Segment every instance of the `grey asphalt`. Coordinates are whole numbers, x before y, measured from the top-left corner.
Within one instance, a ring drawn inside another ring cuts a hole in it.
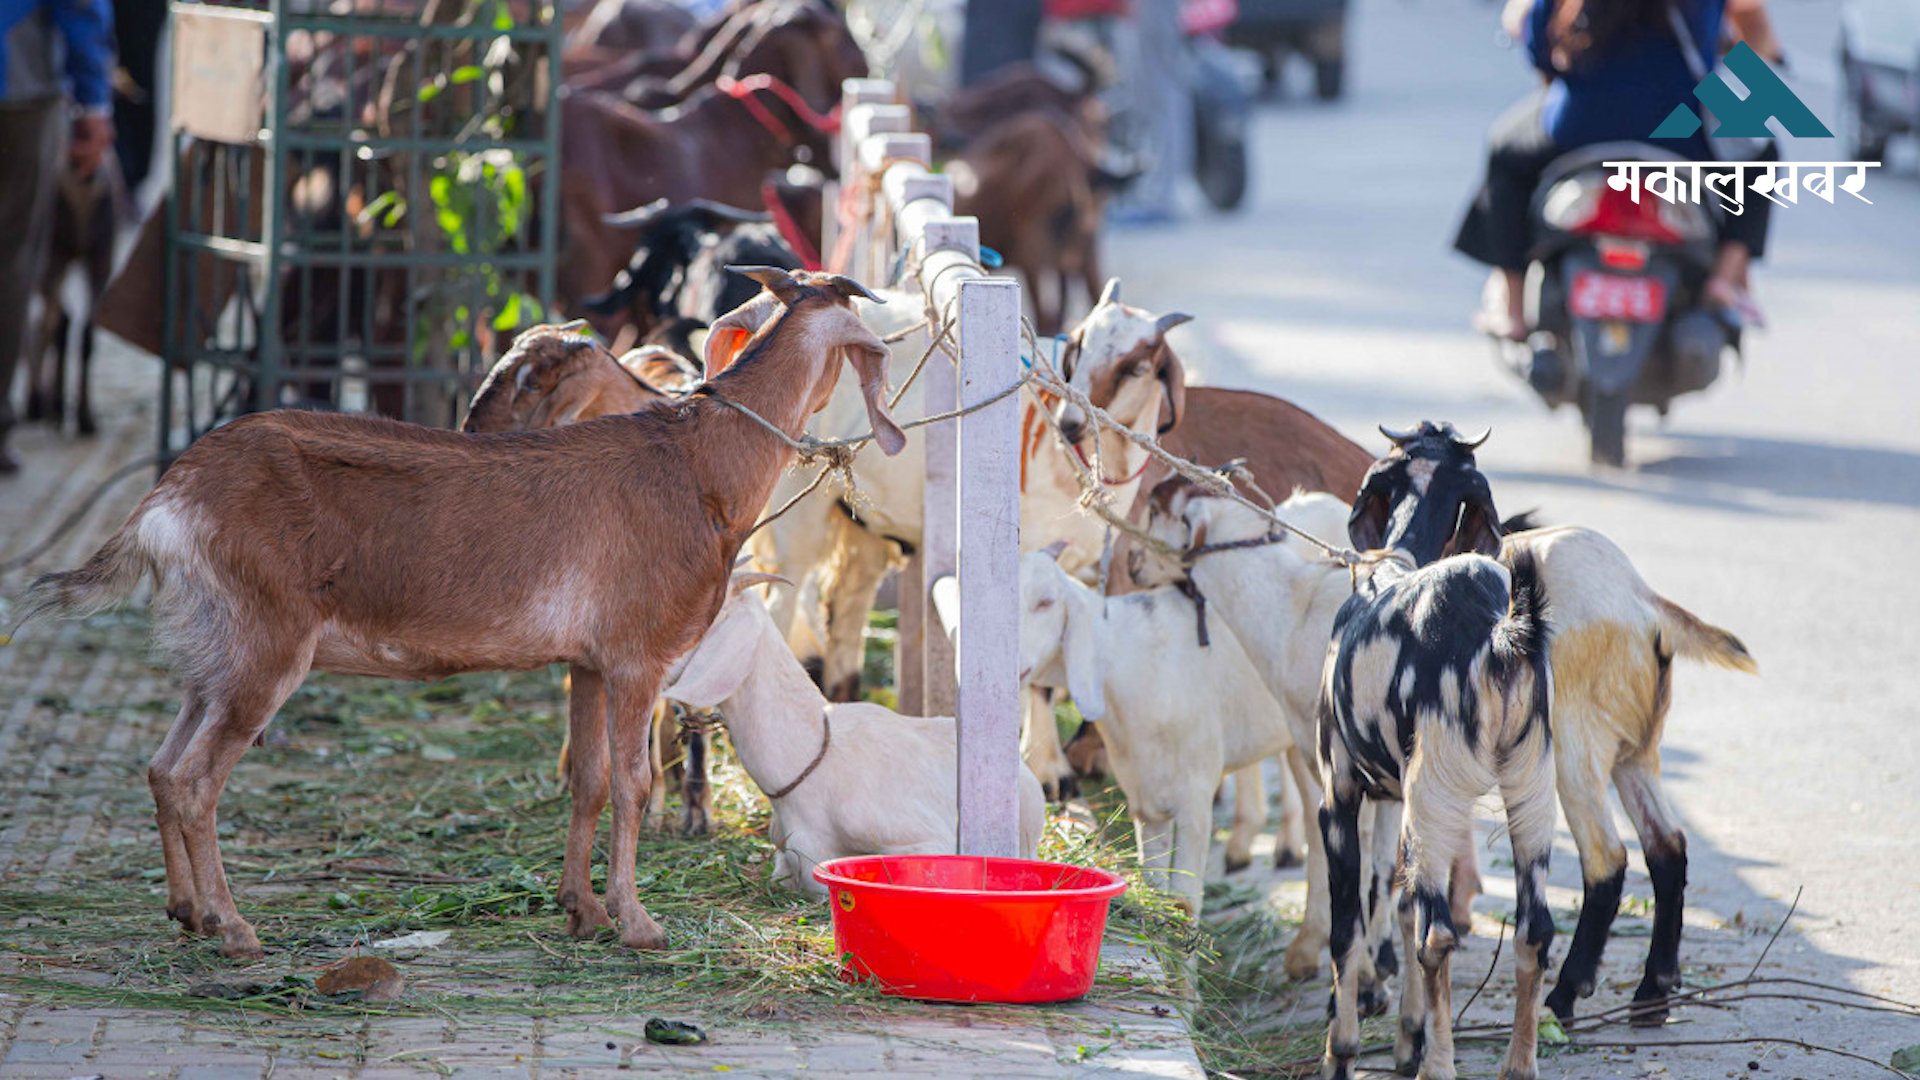
[[[1106,252],[1132,303],[1199,316],[1174,341],[1209,384],[1267,389],[1308,407],[1372,449],[1384,448],[1372,425],[1435,418],[1494,431],[1481,456],[1504,512],[1537,506],[1546,521],[1591,525],[1615,538],[1660,592],[1741,635],[1761,664],[1761,678],[1681,666],[1665,745],[1670,794],[1688,828],[1693,864],[1685,961],[1693,984],[1743,975],[1799,888],[1805,892],[1766,969],[1920,1001],[1920,764],[1919,581],[1909,564],[1920,513],[1920,154],[1909,141],[1870,177],[1863,202],[1808,199],[1775,212],[1773,249],[1755,284],[1771,326],[1749,337],[1745,364],[1659,422],[1650,410],[1631,416],[1627,470],[1593,471],[1577,413],[1551,413],[1493,361],[1493,348],[1467,325],[1485,274],[1449,249],[1453,229],[1479,173],[1485,126],[1532,85],[1522,54],[1499,43],[1497,5],[1466,0],[1359,0],[1351,23],[1350,97],[1330,107],[1294,96],[1262,107],[1254,126],[1256,186],[1245,211],[1222,218],[1195,210],[1181,227],[1115,233]],[[1824,1042],[1885,1062],[1894,1048],[1920,1043],[1920,1021],[1793,1002],[1751,1001],[1645,1037],[1675,1039],[1770,1034]],[[1889,1075],[1866,1064],[1793,1050],[1746,1047],[1565,1055],[1545,1064],[1543,1076],[1746,1075],[1828,1077]],[[1788,82],[1830,125],[1836,121],[1838,4],[1776,0],[1772,11],[1789,53]],[[1578,867],[1563,832],[1553,873],[1557,905],[1577,902]],[[1645,939],[1615,940],[1605,976],[1629,981]],[[1785,149],[1789,160],[1839,160],[1842,141],[1795,139]],[[1490,891],[1481,911],[1500,909],[1505,870],[1481,856]],[[1484,944],[1463,966],[1477,979],[1488,961]],[[1649,895],[1636,855],[1629,894]],[[1601,1003],[1624,999],[1610,982]]]

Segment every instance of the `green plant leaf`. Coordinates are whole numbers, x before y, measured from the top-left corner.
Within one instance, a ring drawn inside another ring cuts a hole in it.
[[[444,87],[443,77],[436,77],[434,81],[420,87],[416,95],[416,101],[421,104],[430,102],[439,95]]]
[[[448,77],[448,82],[453,85],[461,85],[479,80],[485,73],[481,67],[469,64],[456,68]]]
[[[1920,1074],[1920,1043],[1897,1050],[1892,1054],[1890,1061],[1893,1068],[1909,1073]]]
[[[1551,1045],[1566,1045],[1572,1041],[1562,1027],[1557,1017],[1550,1012],[1544,1012],[1537,1023],[1537,1036],[1539,1041]]]
[[[493,320],[493,328],[498,331],[506,331],[517,327],[520,323],[521,295],[515,292],[509,298]]]

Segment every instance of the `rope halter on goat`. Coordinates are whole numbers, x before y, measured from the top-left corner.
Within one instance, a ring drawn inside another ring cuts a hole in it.
[[[761,92],[771,93],[791,109],[800,122],[819,134],[828,135],[838,134],[841,126],[840,107],[837,103],[832,111],[824,115],[813,109],[793,87],[771,74],[761,73],[738,79],[724,75],[715,80],[716,89],[739,102],[757,122],[785,145],[792,146],[799,141],[789,126],[773,114],[755,95]]]

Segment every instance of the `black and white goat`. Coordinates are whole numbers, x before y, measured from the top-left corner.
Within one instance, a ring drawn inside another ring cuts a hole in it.
[[[1499,558],[1510,565],[1529,557],[1554,607],[1550,651],[1554,682],[1553,741],[1559,799],[1582,862],[1584,896],[1579,922],[1548,1004],[1561,1018],[1571,1017],[1576,999],[1593,993],[1601,955],[1622,894],[1627,860],[1606,797],[1610,780],[1638,833],[1654,892],[1655,920],[1643,978],[1634,995],[1634,1023],[1658,1025],[1667,1017],[1666,997],[1678,986],[1687,843],[1660,783],[1660,742],[1670,699],[1672,660],[1677,656],[1751,673],[1757,666],[1739,639],[1653,592],[1618,546],[1590,528],[1552,527],[1509,533],[1499,545]],[[1349,534],[1357,547],[1379,545],[1395,522],[1419,523],[1425,530],[1410,549],[1421,562],[1463,542],[1488,549],[1488,523],[1498,520],[1487,482],[1475,467],[1471,451],[1441,430],[1424,428],[1408,433],[1389,433],[1396,450],[1369,472],[1353,511]]]
[[[1500,1075],[1503,1080],[1535,1080],[1535,1028],[1543,973],[1554,926],[1544,895],[1555,815],[1546,599],[1532,555],[1523,552],[1508,566],[1490,557],[1500,551],[1498,517],[1480,519],[1479,501],[1467,501],[1468,515],[1439,522],[1432,512],[1440,503],[1412,500],[1392,505],[1370,558],[1355,569],[1355,594],[1338,613],[1322,682],[1317,743],[1325,793],[1320,820],[1329,863],[1335,1007],[1322,1068],[1327,1077],[1349,1078],[1359,1049],[1357,995],[1365,912],[1362,902],[1360,813],[1364,799],[1404,801],[1396,916],[1409,966],[1403,984],[1395,1059],[1399,1071],[1435,1080],[1454,1077],[1449,959],[1459,940],[1449,899],[1453,866],[1471,845],[1473,802],[1497,785],[1505,805],[1516,876],[1514,1027]],[[1423,495],[1437,479],[1435,462],[1403,455],[1389,462]],[[1470,460],[1472,447],[1446,427],[1432,427],[1434,437]],[[1374,510],[1363,498],[1354,520]]]
[[[583,301],[583,307],[595,316],[626,316],[644,341],[666,345],[685,356],[698,356],[689,339],[694,330],[706,327],[758,295],[754,283],[725,270],[732,265],[763,265],[798,271],[802,262],[780,235],[768,214],[698,199],[676,206],[663,199],[607,218],[609,225],[642,230],[627,267],[617,275],[609,292]]]

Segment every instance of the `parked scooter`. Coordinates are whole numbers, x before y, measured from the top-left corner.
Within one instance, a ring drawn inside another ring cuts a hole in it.
[[[1705,389],[1719,376],[1722,350],[1740,346],[1741,324],[1736,313],[1703,307],[1702,290],[1714,260],[1718,229],[1713,211],[1705,206],[1614,188],[1604,161],[1638,160],[1653,163],[1685,160],[1641,142],[1586,146],[1556,159],[1545,172],[1533,200],[1534,251],[1525,286],[1533,331],[1527,343],[1501,342],[1504,360],[1552,407],[1571,402],[1579,408],[1590,433],[1592,461],[1613,466],[1624,464],[1625,415],[1630,404],[1652,405],[1663,417],[1677,396]]]

